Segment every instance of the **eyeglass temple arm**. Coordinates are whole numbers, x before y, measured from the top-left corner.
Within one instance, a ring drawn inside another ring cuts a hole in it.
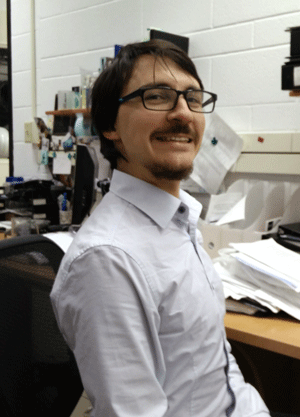
[[[123,97],[124,98],[119,98],[119,103],[122,103],[127,101],[138,96],[141,96],[141,91],[139,90],[136,91],[128,95]]]
[[[202,107],[204,107],[208,105],[213,102],[214,104],[217,99],[217,95],[213,94],[214,95],[210,95],[212,96],[202,104]]]

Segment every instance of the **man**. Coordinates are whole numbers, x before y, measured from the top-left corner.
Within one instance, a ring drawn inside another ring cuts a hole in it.
[[[62,263],[51,295],[58,323],[69,345],[75,354],[85,389],[94,407],[94,416],[143,417],[232,417],[269,416],[269,412],[256,390],[245,382],[232,355],[226,338],[223,321],[225,311],[222,286],[209,258],[199,243],[200,239],[197,223],[202,205],[180,189],[180,181],[188,176],[192,169],[194,159],[200,147],[205,124],[205,112],[213,111],[216,95],[206,92],[192,62],[183,51],[169,43],[160,40],[124,46],[114,61],[99,77],[94,86],[92,100],[92,119],[101,139],[101,150],[114,169],[110,189],[91,216],[80,229]]]

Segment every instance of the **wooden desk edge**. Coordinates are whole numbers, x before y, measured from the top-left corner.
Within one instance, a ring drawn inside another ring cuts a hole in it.
[[[274,316],[265,318],[248,316],[241,314],[231,313],[227,313],[224,321],[228,340],[229,339],[247,344],[285,355],[298,359],[300,359],[300,322],[292,319],[288,319],[278,318]]]

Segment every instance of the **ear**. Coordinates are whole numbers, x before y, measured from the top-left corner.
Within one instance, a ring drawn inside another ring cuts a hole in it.
[[[114,140],[119,140],[120,138],[116,130],[112,130],[110,131],[106,131],[102,133],[105,138],[111,140],[116,141]]]

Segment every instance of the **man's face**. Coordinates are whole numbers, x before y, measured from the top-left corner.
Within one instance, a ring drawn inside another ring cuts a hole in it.
[[[167,111],[155,111],[144,108],[141,97],[137,97],[120,105],[115,124],[115,130],[104,134],[108,138],[115,141],[115,146],[127,160],[119,159],[118,164],[118,169],[161,188],[163,183],[173,181],[179,182],[191,172],[194,159],[201,144],[205,123],[204,114],[193,112],[189,109],[183,96],[181,94],[175,109]],[[139,57],[134,67],[131,78],[122,93],[122,97],[142,87],[155,86],[167,86],[177,90],[200,89],[198,81],[172,61],[167,58],[164,62],[149,55]]]

